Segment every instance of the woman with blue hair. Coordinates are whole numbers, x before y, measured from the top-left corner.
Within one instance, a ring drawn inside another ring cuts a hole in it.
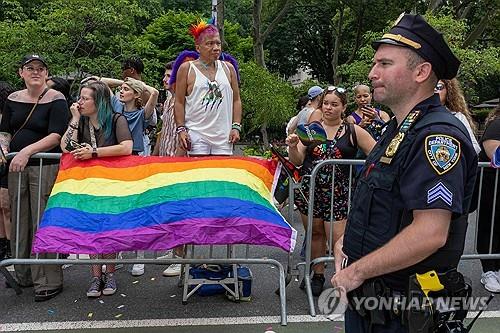
[[[70,107],[72,118],[61,142],[61,149],[72,154],[75,159],[84,160],[108,156],[118,156],[131,155],[133,143],[127,121],[123,115],[114,112],[110,102],[110,91],[106,83],[96,81],[82,86],[78,101]],[[116,282],[114,278],[115,265],[106,265],[106,271],[103,277],[101,265],[92,265],[92,281],[87,293],[87,297],[100,297],[101,293],[105,295],[113,295],[116,291]],[[100,255],[103,259],[116,259],[116,254],[109,253]],[[96,259],[98,255],[91,255],[91,258]]]

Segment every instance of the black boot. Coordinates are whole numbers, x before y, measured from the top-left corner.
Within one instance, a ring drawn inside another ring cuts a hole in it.
[[[325,281],[325,278],[323,274],[317,274],[315,273],[312,278],[311,281],[311,287],[313,296],[317,296],[316,297],[320,296],[323,290],[324,285]]]
[[[7,249],[7,242],[6,238],[0,238],[0,261],[4,259],[6,257]]]

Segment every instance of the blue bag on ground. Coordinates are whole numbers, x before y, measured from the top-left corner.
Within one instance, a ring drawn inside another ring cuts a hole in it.
[[[232,273],[232,269],[231,265],[199,265],[201,266],[191,267],[188,273],[195,279],[204,279],[208,280],[219,281],[229,277]],[[201,296],[210,296],[220,294],[224,294],[225,290],[223,286],[219,284],[204,284],[198,289],[197,289],[196,293]],[[191,286],[190,289],[194,289]]]
[[[238,278],[239,300],[242,301],[250,301],[251,299],[252,278],[253,278],[251,271],[248,267],[244,266],[239,266],[237,269]],[[226,291],[226,296],[229,300],[236,301],[233,295]],[[234,284],[228,284],[228,287],[232,290],[234,290]],[[234,276],[233,275],[233,271],[231,269],[230,273],[230,277]]]

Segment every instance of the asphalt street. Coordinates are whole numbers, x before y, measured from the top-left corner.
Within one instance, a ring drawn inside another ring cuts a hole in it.
[[[278,286],[278,277],[277,270],[267,265],[252,265],[253,281],[251,302],[232,303],[222,295],[207,297],[193,296],[185,306],[181,304],[182,289],[177,286],[177,278],[164,278],[161,274],[165,267],[161,265],[147,265],[144,276],[134,277],[129,273],[130,265],[117,270],[118,292],[112,296],[103,296],[98,299],[88,299],[85,294],[90,278],[90,270],[88,266],[73,265],[64,270],[64,292],[54,299],[40,303],[33,303],[33,289],[25,289],[22,295],[16,296],[13,290],[4,288],[3,277],[0,278],[0,331],[14,330],[21,331],[68,329],[77,329],[88,330],[93,328],[107,329],[113,329],[113,332],[160,332],[158,327],[170,326],[169,332],[186,332],[197,331],[203,327],[203,332],[263,332],[267,331],[282,332],[304,332],[306,327],[309,332],[340,332],[343,327],[342,322],[331,322],[321,316],[314,318],[308,316],[308,308],[305,292],[299,289],[299,280],[294,278],[287,288],[287,308],[290,324],[286,327],[279,327],[279,298],[274,292]],[[485,296],[489,295],[479,282],[481,270],[479,261],[475,260],[461,261],[460,270],[473,281],[474,296]],[[278,249],[267,247],[251,247],[250,256],[258,258],[267,257],[276,259],[285,264],[287,260],[287,254]],[[500,325],[500,317],[479,321],[476,332],[492,332],[491,328]],[[295,262],[299,261],[300,246],[303,236],[303,230],[296,215],[293,224],[299,233],[299,241],[294,254]],[[465,253],[472,253],[474,229],[470,222]],[[498,317],[500,308],[500,297],[496,297],[489,306],[488,312]],[[225,253],[225,247],[216,252]],[[242,254],[243,248],[239,248],[238,253]],[[205,251],[198,251],[202,256]],[[331,265],[327,270],[332,271]],[[215,325],[220,321],[221,325]]]

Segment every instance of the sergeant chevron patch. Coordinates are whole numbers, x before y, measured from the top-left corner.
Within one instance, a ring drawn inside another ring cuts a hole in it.
[[[429,162],[438,175],[441,175],[451,170],[457,163],[460,157],[460,142],[456,139],[450,136],[442,134],[434,134],[426,137],[425,142],[425,148],[426,156]]]
[[[427,203],[429,204],[439,199],[443,200],[447,205],[451,207],[452,205],[453,195],[449,189],[440,181],[434,186],[430,189],[428,190]]]

